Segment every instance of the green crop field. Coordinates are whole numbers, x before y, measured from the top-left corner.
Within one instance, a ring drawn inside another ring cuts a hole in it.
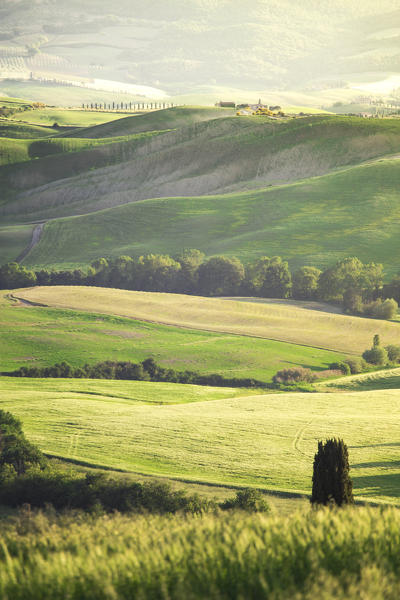
[[[278,369],[293,365],[303,365],[318,371],[327,368],[330,363],[342,359],[344,354],[282,342],[236,335],[223,334],[161,325],[110,315],[99,314],[100,310],[92,313],[59,309],[13,305],[3,294],[0,304],[0,371],[14,370],[24,365],[46,366],[65,360],[75,366],[107,360],[130,360],[134,362],[153,356],[161,365],[181,370],[197,370],[205,374],[217,372],[229,377],[253,377],[267,382]]]
[[[93,464],[135,472],[229,485],[251,485],[266,489],[308,493],[311,485],[312,463],[318,440],[339,435],[344,438],[349,447],[351,469],[356,495],[361,498],[399,503],[400,476],[399,389],[375,390],[371,392],[295,393],[255,395],[247,389],[247,396],[233,397],[228,389],[202,388],[198,393],[196,386],[134,382],[45,381],[32,379],[2,378],[0,384],[0,405],[22,419],[27,436],[48,453]]]
[[[81,137],[95,138],[100,137],[112,137],[148,131],[176,129],[211,120],[229,117],[234,115],[234,109],[202,107],[179,107],[154,111],[132,117],[121,118],[95,127],[91,127],[74,135]]]
[[[92,598],[104,600],[130,600],[134,597],[167,600],[241,599],[308,600],[319,598],[326,600],[397,600],[400,594],[398,556],[400,549],[398,532],[400,525],[399,510],[358,508],[338,511],[301,512],[288,518],[280,515],[248,515],[241,513],[198,516],[102,516],[97,519],[68,515],[60,518],[27,512],[2,527],[2,553],[0,559],[0,593],[5,600],[23,600],[30,598],[53,600]]]
[[[47,108],[36,109],[20,113],[16,113],[13,118],[17,121],[22,121],[34,125],[46,125],[51,126],[56,122],[59,126],[74,127],[81,127],[83,128],[90,127],[120,119],[123,117],[123,113],[115,112],[71,109],[51,108]]]
[[[11,139],[3,138],[1,141],[0,162],[0,166],[9,164],[18,163],[53,155],[64,155],[71,152],[81,152],[99,146],[123,142],[137,141],[152,135],[152,133],[144,133],[130,136],[98,139],[59,137],[40,139]],[[80,157],[84,160],[85,156]]]
[[[52,127],[31,125],[6,119],[0,119],[0,147],[4,146],[1,138],[24,139],[42,138],[55,135],[55,129]]]
[[[371,346],[373,334],[379,333],[383,344],[398,343],[400,326],[398,322],[356,317],[303,308],[300,302],[298,307],[295,302],[247,302],[171,294],[140,292],[102,288],[71,286],[56,286],[54,287],[38,287],[14,291],[16,297],[43,304],[60,309],[84,310],[93,313],[100,313],[188,328],[277,340],[305,346],[318,347],[339,352],[360,355],[363,350]]]

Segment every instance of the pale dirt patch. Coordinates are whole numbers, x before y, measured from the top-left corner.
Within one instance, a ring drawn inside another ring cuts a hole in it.
[[[145,337],[146,337],[146,334],[141,333],[137,332],[125,331],[111,330],[105,331],[107,330],[104,330],[100,332],[102,333],[111,336],[115,337],[119,337],[129,339],[129,338],[138,339]]]

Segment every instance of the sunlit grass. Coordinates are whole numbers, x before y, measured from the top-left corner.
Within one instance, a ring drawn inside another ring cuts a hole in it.
[[[110,314],[195,329],[237,334],[282,341],[360,355],[363,350],[371,346],[373,334],[379,333],[383,344],[397,343],[400,331],[400,323],[330,313],[298,307],[292,302],[287,303],[249,302],[170,294],[138,292],[105,288],[55,286],[26,289],[15,292],[18,297],[48,305],[55,308],[83,310],[95,313]]]
[[[348,443],[352,476],[357,497],[388,502],[400,503],[400,390],[394,389],[361,392],[256,394],[250,390],[236,390],[138,382],[17,379],[3,378],[0,382],[0,408],[9,410],[22,419],[26,436],[47,453],[92,464],[146,474],[228,485],[250,485],[266,489],[305,493],[310,493],[313,460],[318,440],[340,436]]]

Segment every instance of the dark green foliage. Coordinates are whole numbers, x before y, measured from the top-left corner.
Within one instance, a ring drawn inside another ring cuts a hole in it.
[[[314,267],[304,266],[294,273],[292,283],[293,284],[292,293],[293,297],[300,300],[305,299],[315,299],[318,294],[318,284],[321,271]]]
[[[150,381],[157,382],[166,382],[223,387],[266,387],[267,383],[249,378],[227,378],[217,374],[204,375],[193,371],[176,371],[172,369],[166,369],[158,365],[153,358],[149,358],[140,363],[104,361],[91,366],[87,364],[82,367],[75,368],[64,362],[48,367],[22,367],[16,371],[3,374],[17,377],[68,378],[108,379]]]
[[[388,355],[386,350],[382,347],[377,346],[363,352],[362,356],[365,361],[370,364],[382,366],[388,363]]]
[[[44,507],[50,503],[56,510],[67,509],[80,509],[90,511],[102,510],[106,512],[112,512],[116,510],[120,512],[150,512],[160,514],[182,512],[199,513],[215,508],[215,503],[201,498],[197,495],[188,495],[183,491],[173,491],[168,483],[150,482],[143,483],[112,479],[101,473],[87,473],[83,476],[75,473],[68,474],[58,470],[49,468],[42,472],[32,471],[4,482],[0,489],[0,503],[14,507],[29,504],[33,507]]]
[[[341,371],[344,375],[348,375],[351,373],[351,369],[349,365],[346,361],[342,361],[344,362],[338,362],[332,363],[329,365],[329,369],[333,370],[337,370]]]
[[[34,272],[29,270],[15,262],[14,262],[3,265],[0,269],[0,288],[5,289],[13,289],[23,287],[27,287],[35,285],[37,280]]]
[[[250,294],[252,294],[263,297],[280,298],[286,298],[290,296],[292,286],[291,275],[287,261],[282,261],[281,257],[277,256],[270,258],[264,256],[248,266],[246,272],[246,288]]]
[[[390,345],[385,347],[385,348],[387,352],[389,361],[392,363],[399,363],[400,361],[400,346],[398,345]]]
[[[232,258],[221,256],[211,258],[200,266],[198,270],[198,286],[201,293],[212,296],[231,295],[237,294],[244,279],[245,273],[242,263],[236,258]]]
[[[389,360],[387,350],[380,346],[380,337],[377,333],[373,338],[373,343],[372,348],[363,352],[362,357],[366,362],[372,364],[381,366],[387,364]]]
[[[381,264],[369,263],[364,265],[357,257],[351,257],[339,261],[333,266],[324,271],[319,278],[319,293],[321,298],[327,300],[337,298],[343,298],[344,294],[350,294],[354,297],[361,296],[366,299],[381,288],[383,275],[383,268]],[[349,302],[349,297],[346,301]]]
[[[24,473],[33,466],[43,466],[45,462],[44,457],[37,447],[30,443],[25,437],[22,430],[20,421],[14,417],[11,413],[0,410],[0,479],[4,473],[8,475],[14,471],[18,476]]]
[[[334,504],[340,506],[354,503],[352,488],[352,481],[349,476],[349,469],[348,450],[342,439],[330,439],[325,442],[318,442],[318,451],[315,456],[314,461],[311,503],[315,505],[326,505]]]
[[[363,372],[367,369],[367,365],[365,360],[361,358],[357,357],[353,357],[355,358],[350,358],[345,360],[344,362],[349,366],[351,374],[358,374]]]
[[[249,512],[270,512],[270,507],[264,498],[262,493],[258,490],[251,488],[247,488],[237,492],[236,496],[232,499],[228,499],[219,506],[224,510],[233,509],[243,510]]]
[[[315,375],[310,369],[299,367],[284,369],[277,372],[273,377],[273,383],[278,384],[293,384],[299,382],[311,382],[315,381]]]

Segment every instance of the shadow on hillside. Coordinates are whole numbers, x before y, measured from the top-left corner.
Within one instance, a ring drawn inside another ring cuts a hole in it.
[[[381,468],[379,467],[388,468],[400,468],[400,460],[394,460],[392,461],[388,460],[390,461],[385,461],[371,462],[363,463],[351,464],[351,469],[362,468],[372,468],[376,467]],[[400,488],[399,490],[399,495],[400,493]]]
[[[400,442],[386,442],[388,443],[370,444],[356,446],[354,445],[348,445],[348,448],[351,449],[373,448],[376,447],[391,447],[400,446]]]
[[[362,493],[363,496],[374,496],[381,495],[393,497],[400,497],[400,471],[399,473],[364,476],[356,477],[358,476],[352,477],[354,488]]]

